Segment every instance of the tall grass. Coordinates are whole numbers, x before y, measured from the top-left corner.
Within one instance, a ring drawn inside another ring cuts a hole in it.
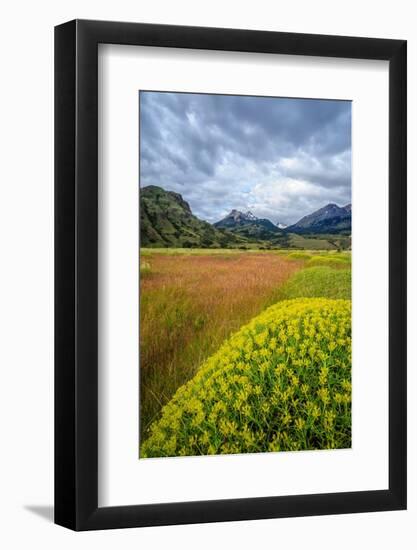
[[[151,267],[150,263],[142,260],[140,263],[140,277],[142,278],[150,275],[151,273]]]

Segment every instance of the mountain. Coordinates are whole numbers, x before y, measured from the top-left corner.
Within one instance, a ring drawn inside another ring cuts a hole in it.
[[[243,225],[254,222],[259,219],[249,211],[245,213],[237,210],[233,209],[227,216],[218,222],[214,224],[217,227],[221,227],[225,228],[230,227],[234,227],[237,225]]]
[[[329,204],[318,210],[302,218],[296,223],[286,228],[286,232],[290,233],[307,234],[351,234],[351,204],[344,207],[340,207],[333,203]]]
[[[160,187],[151,185],[140,189],[140,246],[145,247],[226,247],[230,244],[242,242],[240,238],[225,230],[216,229],[208,223],[199,219],[193,214],[189,205],[178,193],[167,191]]]
[[[264,218],[258,218],[249,211],[245,213],[234,209],[224,218],[212,225],[219,229],[226,229],[235,234],[251,240],[269,240],[274,239],[279,235],[283,233],[283,231],[269,220]]]
[[[278,222],[277,221],[276,225],[279,229],[283,229],[283,230],[287,228],[288,226],[288,225]]]
[[[212,225],[196,217],[192,212],[190,206],[180,194],[155,186],[140,187],[140,243],[141,247],[184,248],[232,248],[271,247],[284,248],[294,246],[300,248],[311,246],[311,239],[327,239],[326,235],[339,239],[347,239],[351,232],[351,204],[341,207],[332,203],[300,219],[297,223],[287,227],[282,224],[273,224],[270,220],[257,217],[250,212],[242,212],[234,209],[226,217]],[[331,247],[337,246],[332,240]],[[300,240],[308,240],[303,244]]]

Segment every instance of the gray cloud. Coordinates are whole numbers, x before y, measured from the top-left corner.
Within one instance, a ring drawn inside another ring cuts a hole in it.
[[[140,92],[140,186],[156,185],[182,194],[196,215],[211,222],[217,221],[233,208],[244,210],[251,209],[255,215],[267,217],[276,222],[293,223],[306,214],[330,202],[345,204],[351,201],[351,103],[346,101],[296,99],[158,92]]]

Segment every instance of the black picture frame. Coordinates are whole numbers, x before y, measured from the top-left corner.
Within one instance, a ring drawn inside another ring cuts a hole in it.
[[[206,28],[79,20],[74,20],[55,27],[55,523],[76,530],[87,530],[177,524],[394,510],[406,509],[406,111],[406,41],[214,28]],[[98,44],[117,44],[346,58],[386,60],[389,64],[389,489],[328,494],[315,494],[113,507],[98,507],[98,283]]]

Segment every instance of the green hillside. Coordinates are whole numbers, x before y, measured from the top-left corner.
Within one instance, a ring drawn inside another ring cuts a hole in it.
[[[165,190],[156,186],[148,186],[140,189],[140,233],[141,247],[199,247],[203,248],[210,247],[227,247],[231,245],[238,245],[242,240],[225,230],[216,229],[210,224],[199,219],[192,214],[189,204],[182,198],[180,194]]]

